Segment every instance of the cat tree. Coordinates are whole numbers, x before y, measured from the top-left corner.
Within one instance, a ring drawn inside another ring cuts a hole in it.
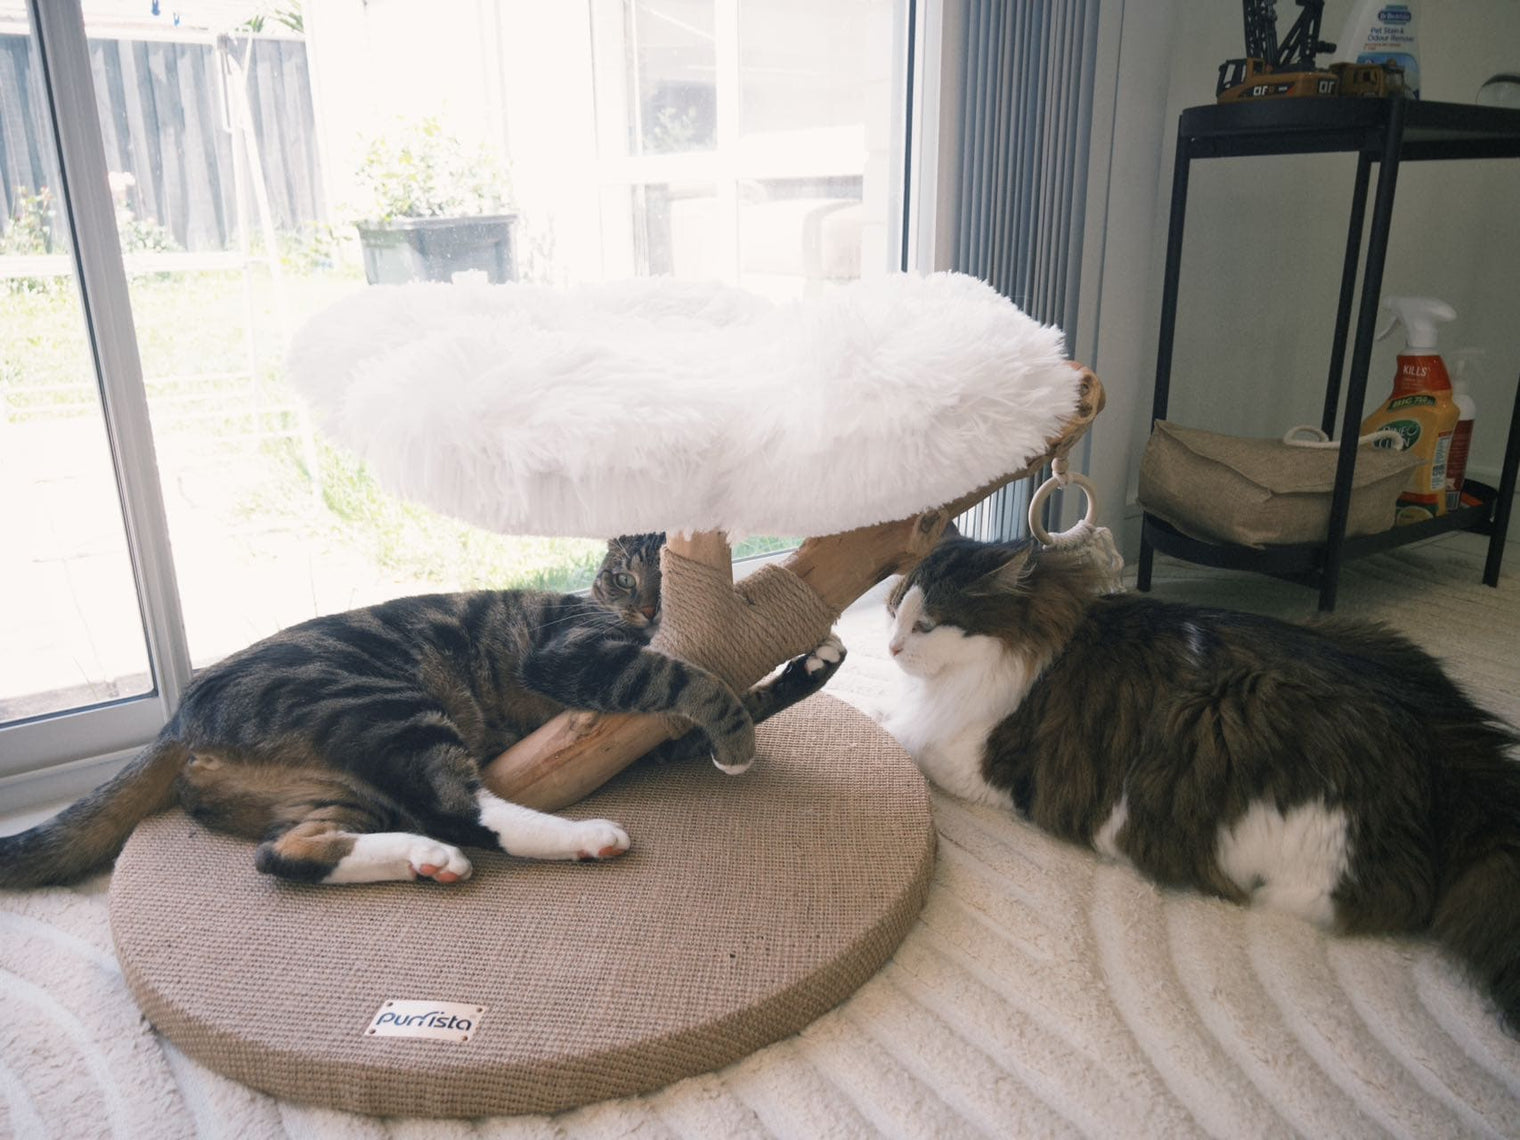
[[[950,519],[998,487],[1066,454],[1103,407],[1103,389],[1092,372],[1063,362],[1061,331],[1038,324],[985,284],[957,273],[870,279],[786,306],[718,285],[659,279],[578,288],[412,286],[350,298],[307,329],[291,354],[291,372],[334,437],[365,458],[387,488],[446,513],[507,533],[585,535],[667,531],[660,648],[714,671],[739,690],[822,641],[841,611],[879,580],[906,569],[936,542]],[[486,770],[487,784],[505,798],[549,811],[576,801],[685,726],[664,718],[566,713],[498,757]],[[814,535],[786,560],[734,586],[727,534],[734,532]]]
[[[250,844],[204,830],[179,811],[151,817],[129,839],[111,881],[111,926],[124,977],[147,1018],[191,1058],[256,1089],[345,1110],[407,1117],[549,1112],[650,1089],[718,1067],[803,1028],[869,980],[911,928],[928,892],[936,843],[927,787],[908,755],[871,721],[825,692],[760,725],[755,765],[738,780],[707,764],[639,765],[608,779],[683,725],[658,717],[560,715],[488,765],[487,782],[515,801],[620,820],[634,838],[630,853],[606,864],[534,864],[476,850],[468,883],[299,886],[255,874]],[[743,687],[822,641],[844,606],[930,549],[951,517],[994,488],[1068,452],[1103,405],[1093,374],[1062,361],[1060,332],[1039,326],[986,286],[957,274],[866,281],[780,307],[730,288],[657,280],[558,291],[529,286],[406,286],[363,290],[317,318],[296,338],[289,369],[328,429],[398,494],[503,532],[595,536],[666,530],[660,646]],[[789,558],[734,583],[728,533],[811,534]],[[390,1036],[381,1019],[389,1009],[442,1010],[453,1019],[441,1038]]]

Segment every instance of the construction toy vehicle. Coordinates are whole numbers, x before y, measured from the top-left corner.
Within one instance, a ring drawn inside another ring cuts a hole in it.
[[[1227,61],[1222,66],[1215,100],[1221,103],[1270,98],[1336,95],[1339,89],[1339,80],[1334,72],[1317,70],[1294,72],[1278,72],[1271,69],[1260,59],[1247,58]]]
[[[1335,71],[1315,68],[1315,54],[1333,51],[1336,45],[1319,40],[1324,0],[1295,0],[1302,11],[1281,42],[1277,40],[1275,0],[1242,0],[1245,31],[1246,57],[1221,63],[1216,91],[1217,102],[1231,102],[1270,98],[1335,95],[1341,80]]]

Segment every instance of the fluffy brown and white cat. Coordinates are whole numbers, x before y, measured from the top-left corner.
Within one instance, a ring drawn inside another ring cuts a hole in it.
[[[459,845],[487,847],[542,860],[616,857],[629,847],[628,835],[611,820],[568,820],[505,801],[482,786],[480,766],[566,708],[679,715],[697,730],[661,749],[666,758],[707,750],[720,767],[741,768],[754,753],[753,725],[821,688],[842,662],[845,650],[834,637],[739,697],[714,675],[648,647],[659,620],[659,534],[613,539],[589,597],[529,591],[490,591],[410,597],[298,624],[203,670],[187,688],[179,708],[154,742],[116,777],[48,822],[0,841],[0,888],[72,882],[110,862],[143,817],[178,803],[211,829],[259,841],[254,864],[262,872],[304,882],[343,883],[422,878],[448,883],[469,877],[472,867]]]
[[[890,653],[905,675],[901,696],[882,721],[936,784],[962,797],[1012,809],[1055,835],[1131,865],[1157,882],[1294,913],[1329,929],[1350,933],[1428,933],[1448,949],[1490,993],[1511,1030],[1520,1030],[1520,765],[1512,754],[1517,733],[1472,702],[1427,653],[1383,627],[1337,620],[1304,625],[1124,594],[1104,595],[1090,562],[1034,543],[990,544],[955,538],[940,545],[890,593]]]

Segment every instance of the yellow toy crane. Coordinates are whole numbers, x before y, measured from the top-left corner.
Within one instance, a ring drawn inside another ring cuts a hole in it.
[[[1245,31],[1246,57],[1224,61],[1220,66],[1215,101],[1231,102],[1270,98],[1335,95],[1340,82],[1336,72],[1315,67],[1315,54],[1334,51],[1336,45],[1319,39],[1324,0],[1296,0],[1302,11],[1280,43],[1277,38],[1275,0],[1242,0]]]
[[[1341,62],[1331,64],[1330,69],[1338,78],[1338,95],[1345,96],[1379,98],[1407,94],[1404,68],[1396,63],[1387,60],[1377,63],[1363,63]]]

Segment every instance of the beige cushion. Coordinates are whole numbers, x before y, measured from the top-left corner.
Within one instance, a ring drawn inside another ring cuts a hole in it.
[[[1325,541],[1338,455],[1338,449],[1293,447],[1277,439],[1235,437],[1186,427],[1158,420],[1142,456],[1137,497],[1143,508],[1188,535],[1208,541],[1234,543],[1256,547]],[[1363,445],[1357,455],[1346,535],[1357,536],[1381,532],[1394,525],[1396,502],[1419,458],[1409,451],[1398,452]]]
[[[646,1090],[723,1065],[803,1027],[851,993],[891,955],[923,905],[933,864],[934,834],[926,785],[906,754],[867,718],[822,694],[761,726],[759,759],[744,777],[726,777],[709,764],[637,765],[565,814],[610,817],[628,826],[634,846],[622,859],[600,864],[535,863],[474,850],[475,877],[457,886],[416,883],[311,888],[277,881],[253,871],[251,845],[207,832],[178,811],[152,818],[132,836],[112,876],[110,912],[116,946],[130,989],[152,1023],[184,1052],[222,1074],[277,1095],[351,1111],[404,1116],[472,1116],[557,1110]],[[464,1043],[368,1036],[365,1030],[386,1000],[455,1001],[485,1008]]]

